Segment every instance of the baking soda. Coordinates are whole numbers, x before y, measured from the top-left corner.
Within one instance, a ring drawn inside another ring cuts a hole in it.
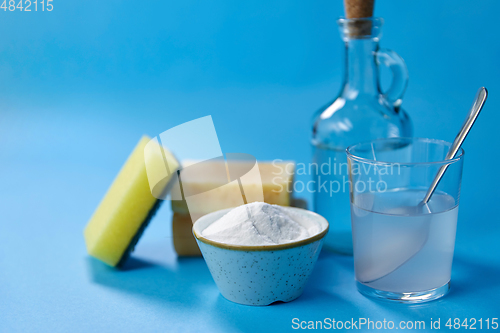
[[[283,244],[301,240],[317,234],[320,230],[320,226],[313,221],[288,209],[282,207],[261,202],[255,202],[235,208],[203,230],[202,235],[208,239],[223,243],[234,245],[254,246]]]

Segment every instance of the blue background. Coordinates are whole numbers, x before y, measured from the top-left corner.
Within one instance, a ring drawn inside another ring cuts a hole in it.
[[[498,140],[500,76],[498,30],[498,0],[378,1],[374,14],[386,20],[381,46],[395,49],[407,62],[411,80],[403,104],[413,119],[416,136],[452,140],[462,123],[478,87],[486,86],[491,93],[482,114],[464,145],[466,153],[451,293],[439,301],[417,306],[384,303],[365,298],[354,289],[352,258],[322,253],[302,298],[266,307],[251,307],[234,304],[221,297],[202,259],[177,259],[172,247],[169,205],[164,205],[140,241],[126,271],[118,272],[86,256],[82,230],[117,172],[142,134],[156,135],[174,126],[205,115],[212,115],[223,152],[246,152],[260,159],[289,159],[306,163],[310,161],[310,119],[316,110],[334,98],[341,84],[341,44],[335,20],[343,14],[342,1],[149,1],[53,1],[53,12],[0,12],[0,331],[40,332],[95,331],[228,331],[274,332],[291,330],[292,318],[307,320],[366,318],[374,320],[426,320],[441,318],[441,330],[447,318],[499,318],[500,276],[498,198]],[[307,193],[298,194],[311,200]]]

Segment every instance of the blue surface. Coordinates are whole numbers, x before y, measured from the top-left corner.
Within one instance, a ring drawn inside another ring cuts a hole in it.
[[[341,44],[334,19],[342,14],[342,1],[292,1],[238,2],[222,0],[201,3],[192,1],[55,1],[53,12],[0,12],[0,176],[0,331],[41,332],[138,331],[197,332],[276,332],[292,330],[292,318],[317,321],[327,317],[345,321],[361,317],[373,320],[425,320],[440,318],[443,331],[446,318],[499,318],[500,275],[498,197],[498,140],[500,74],[497,14],[500,10],[499,1],[378,1],[376,15],[386,18],[382,46],[395,49],[408,63],[410,82],[403,105],[413,118],[416,136],[452,140],[461,124],[478,86],[485,85],[491,93],[486,106],[464,146],[466,152],[451,293],[439,301],[413,307],[374,301],[356,293],[351,258],[322,253],[303,296],[291,303],[260,307],[240,306],[220,297],[203,259],[177,259],[172,248],[169,205],[164,205],[140,241],[126,271],[117,272],[86,256],[82,230],[130,151],[142,134],[156,135],[176,125],[208,114],[212,115],[223,151],[250,153],[261,159],[287,158],[306,163],[310,160],[310,119],[315,110],[334,98],[339,88]]]

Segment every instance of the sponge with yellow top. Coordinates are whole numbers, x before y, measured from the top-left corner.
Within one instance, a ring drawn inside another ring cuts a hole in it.
[[[163,175],[164,179],[159,184],[165,188],[174,174],[175,175],[179,165],[174,156],[166,149],[147,149],[152,144],[158,143],[147,136],[143,136],[127,160],[88,223],[84,231],[85,240],[88,253],[92,256],[111,266],[118,267],[122,265],[136,244],[139,238],[162,201],[152,195],[146,169],[146,162],[149,166],[148,171],[156,169],[150,164],[165,163],[171,166],[169,174]],[[164,189],[154,188],[157,192]],[[145,148],[148,153],[145,160]],[[156,157],[154,151],[158,152]]]

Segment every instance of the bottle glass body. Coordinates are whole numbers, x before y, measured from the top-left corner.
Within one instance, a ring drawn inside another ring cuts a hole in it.
[[[402,58],[392,51],[378,48],[381,34],[382,19],[376,18],[367,19],[342,19],[338,21],[345,47],[344,54],[344,79],[340,93],[334,101],[317,112],[314,117],[312,142],[313,146],[313,162],[315,166],[315,177],[314,210],[330,222],[330,228],[323,245],[326,249],[345,254],[352,254],[352,239],[349,196],[349,179],[346,152],[347,147],[356,143],[370,141],[377,138],[400,137],[412,137],[412,126],[409,117],[401,107],[401,99],[406,87],[408,78],[406,67]],[[383,63],[391,69],[393,75],[392,84],[386,92],[381,92],[379,67]],[[374,187],[378,184],[366,184]]]

